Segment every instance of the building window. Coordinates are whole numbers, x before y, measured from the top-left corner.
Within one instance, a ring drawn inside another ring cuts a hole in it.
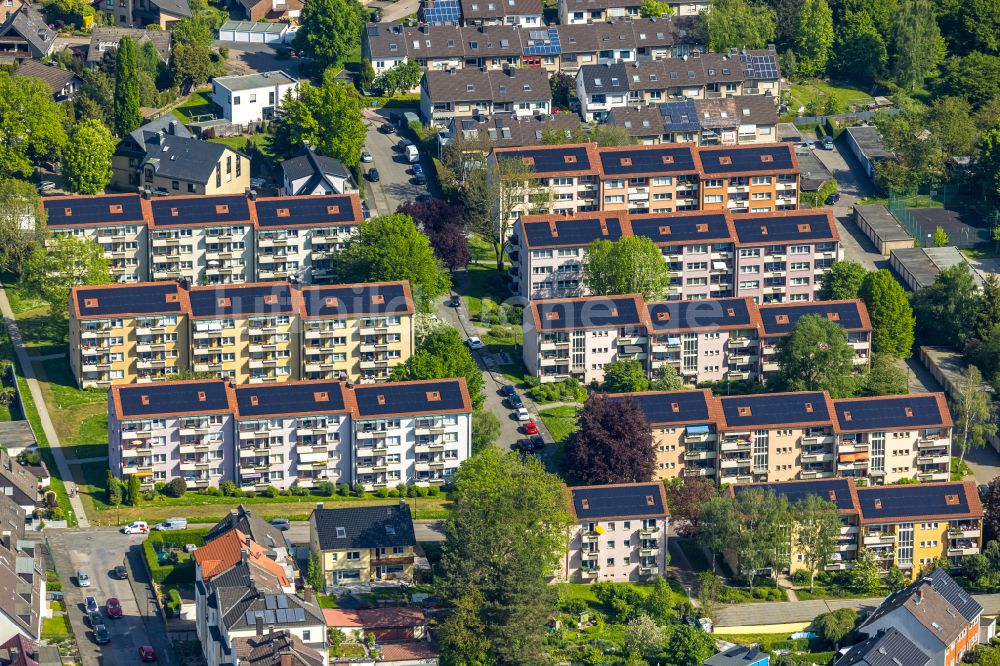
[[[235,105],[239,105],[240,103],[240,97],[235,95],[233,103]]]
[[[171,188],[174,190],[179,190],[179,181],[174,180],[171,184]]]

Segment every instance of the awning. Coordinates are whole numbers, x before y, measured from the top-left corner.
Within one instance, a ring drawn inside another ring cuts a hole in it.
[[[667,342],[670,345],[680,345],[682,340],[678,337],[668,337]]]
[[[717,261],[713,261],[712,264],[713,270],[727,270],[727,266],[725,262]]]
[[[247,480],[250,479],[257,479],[261,478],[261,473],[257,472],[246,472],[241,474],[241,479]]]
[[[690,425],[686,427],[686,432],[689,434],[703,434],[709,432],[709,426],[705,425]]]
[[[637,354],[643,352],[643,347],[636,345],[627,345],[622,348],[622,353],[627,354]]]

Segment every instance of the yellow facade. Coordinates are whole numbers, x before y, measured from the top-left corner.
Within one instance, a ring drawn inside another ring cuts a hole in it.
[[[171,379],[173,375],[189,367],[188,348],[188,322],[186,314],[146,315],[138,317],[110,317],[79,319],[70,317],[70,364],[80,388],[105,388],[114,383],[128,383]]]

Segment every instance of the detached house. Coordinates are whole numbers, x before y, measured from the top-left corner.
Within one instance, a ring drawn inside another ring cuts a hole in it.
[[[546,71],[538,69],[509,69],[502,71],[475,69],[463,69],[446,71],[429,71],[425,73],[420,86],[421,97],[420,104],[422,114],[428,123],[444,126],[454,117],[470,117],[477,113],[509,113],[518,116],[531,116],[541,113],[546,114],[551,112],[551,92]]]
[[[97,67],[104,57],[105,53],[116,49],[122,38],[128,35],[140,48],[146,41],[153,44],[164,63],[169,62],[172,43],[170,31],[160,30],[148,30],[140,28],[110,27],[93,27],[91,31],[91,39],[87,54],[86,67]]]
[[[40,79],[50,87],[54,101],[60,103],[72,99],[82,86],[82,79],[72,72],[53,65],[47,65],[35,60],[23,60],[15,72],[15,75]]]
[[[273,120],[285,99],[286,95],[290,93],[294,96],[299,82],[281,70],[244,75],[217,77],[212,80],[214,102],[222,109],[222,117],[235,125],[250,126],[260,122]]]
[[[19,6],[11,11],[9,6],[5,8],[5,19],[0,25],[0,62],[19,62],[29,59],[40,60],[51,55],[53,51],[57,35],[56,31],[49,28],[41,14],[26,2],[15,0]]]

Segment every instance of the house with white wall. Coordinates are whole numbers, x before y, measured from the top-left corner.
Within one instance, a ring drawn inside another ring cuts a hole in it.
[[[272,120],[289,90],[294,95],[298,87],[298,81],[281,70],[251,74],[219,77],[212,80],[212,99],[222,110],[222,117],[235,124],[244,125]]]

